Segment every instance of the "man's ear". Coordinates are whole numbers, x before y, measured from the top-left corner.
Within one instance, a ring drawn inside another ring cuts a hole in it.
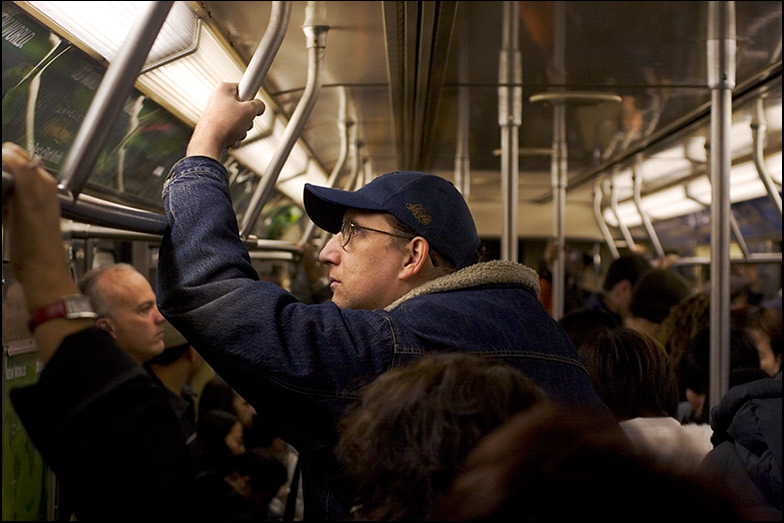
[[[400,279],[407,280],[419,274],[426,263],[429,255],[429,244],[422,236],[416,236],[411,240],[407,246],[406,256],[403,262],[400,273]]]
[[[102,317],[96,320],[96,326],[110,333],[111,337],[116,340],[116,335],[113,323],[111,319],[106,317]]]

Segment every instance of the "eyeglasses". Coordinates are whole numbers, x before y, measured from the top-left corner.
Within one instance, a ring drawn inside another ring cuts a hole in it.
[[[415,236],[402,235],[358,225],[351,221],[343,221],[341,228],[341,236],[342,240],[341,245],[344,249],[350,241],[354,233],[361,231],[367,231],[379,233],[408,240],[412,240]]]

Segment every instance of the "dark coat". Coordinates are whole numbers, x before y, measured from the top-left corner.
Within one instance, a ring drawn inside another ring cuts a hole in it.
[[[782,480],[782,376],[780,372],[774,379],[762,379],[731,388],[713,410],[711,416],[714,433],[712,439],[715,448],[707,454],[701,468],[719,473],[736,489],[744,488],[756,495],[756,491],[765,499],[763,503],[778,512],[777,519],[781,520]]]
[[[176,416],[163,389],[150,378],[149,374],[118,347],[107,332],[97,328],[89,328],[67,337],[42,371],[37,384],[10,390],[11,400],[30,438],[45,460],[57,475],[79,521],[132,521],[202,519],[217,521],[251,521],[255,519],[254,509],[221,478],[204,472],[195,467]]]

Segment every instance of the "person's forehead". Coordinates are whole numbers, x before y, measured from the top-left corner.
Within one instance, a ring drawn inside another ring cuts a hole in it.
[[[150,301],[155,301],[155,295],[150,284],[142,274],[134,270],[127,269],[107,272],[104,279],[104,283],[106,286],[107,293],[118,305],[135,306]]]
[[[356,219],[369,220],[378,223],[388,222],[388,213],[349,208],[344,212],[344,220],[352,220]],[[370,225],[370,223],[365,223],[363,220],[363,224]]]

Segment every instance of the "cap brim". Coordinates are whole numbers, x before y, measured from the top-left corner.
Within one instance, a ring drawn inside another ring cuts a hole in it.
[[[347,209],[352,208],[375,211],[384,211],[383,206],[367,198],[359,191],[347,191],[309,184],[305,184],[303,202],[308,216],[317,226],[331,233],[338,233],[341,228],[344,214]]]

